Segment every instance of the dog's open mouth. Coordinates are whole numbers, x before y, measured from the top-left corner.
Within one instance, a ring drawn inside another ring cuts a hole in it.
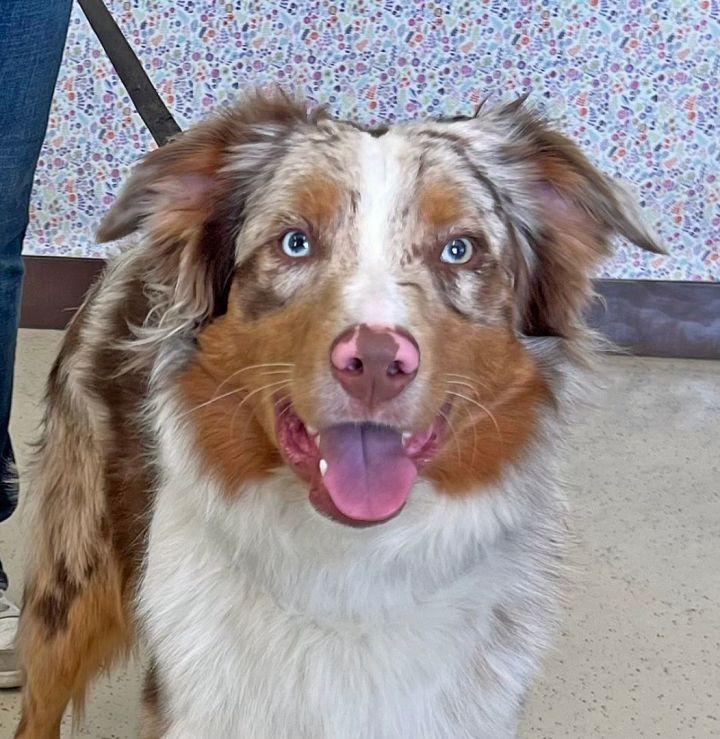
[[[446,414],[442,411],[429,427],[418,433],[403,432],[393,427],[366,422],[337,424],[320,430],[308,429],[290,403],[280,404],[277,415],[277,437],[281,452],[293,469],[310,483],[310,502],[322,515],[352,526],[370,525],[386,521],[396,515],[406,503],[419,472],[437,453],[446,425]]]

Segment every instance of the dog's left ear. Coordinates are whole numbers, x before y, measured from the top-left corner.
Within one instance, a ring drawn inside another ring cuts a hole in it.
[[[496,178],[506,202],[505,209],[514,225],[522,254],[523,267],[516,279],[520,301],[523,305],[522,330],[528,335],[548,335],[569,336],[582,322],[582,313],[592,294],[591,277],[601,261],[611,254],[611,237],[618,234],[643,249],[660,254],[665,253],[654,234],[645,224],[633,199],[623,187],[597,170],[573,142],[563,135],[553,130],[537,116],[523,107],[524,98],[496,111],[479,111],[477,123],[494,126],[506,141],[499,148]]]

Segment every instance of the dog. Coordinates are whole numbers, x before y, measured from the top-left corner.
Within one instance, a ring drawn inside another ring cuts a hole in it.
[[[583,321],[593,273],[618,235],[651,252],[663,251],[623,188],[597,171],[570,140],[552,129],[522,101],[478,110],[474,116],[365,128],[278,94],[258,93],[206,120],[140,162],[98,230],[100,242],[138,234],[95,285],[69,327],[49,380],[45,421],[32,481],[33,547],[21,622],[21,647],[27,678],[17,738],[58,738],[62,714],[71,701],[80,707],[91,679],[141,642],[149,654],[140,725],[144,739],[290,738],[295,739],[504,739],[516,736],[522,700],[560,621],[569,525],[557,468],[558,450],[592,371],[599,343]]]

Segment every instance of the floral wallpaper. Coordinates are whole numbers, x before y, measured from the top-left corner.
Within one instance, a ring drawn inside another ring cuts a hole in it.
[[[667,259],[622,246],[603,274],[612,277],[720,281],[720,137],[717,130],[720,95],[720,0],[566,0],[552,3],[547,0],[297,0],[234,0],[108,0],[108,5],[179,124],[185,127],[249,87],[277,82],[329,107],[337,114],[370,123],[468,112],[486,94],[499,101],[530,91],[530,101],[573,137],[603,170],[630,183],[671,254]],[[154,145],[81,12],[75,7],[49,128],[38,171],[26,247],[30,254],[105,257],[109,247],[95,245],[92,232],[133,163]]]

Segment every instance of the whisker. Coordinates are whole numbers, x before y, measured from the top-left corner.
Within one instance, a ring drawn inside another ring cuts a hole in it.
[[[258,393],[269,389],[276,386],[283,385],[291,385],[291,379],[285,379],[272,382],[260,387],[256,388],[246,395],[241,401],[238,406],[238,408],[245,404],[248,399],[252,397]]]
[[[283,403],[287,403],[287,407],[285,408],[279,413],[278,418],[280,418],[284,415],[290,411],[294,404],[291,399],[288,395],[282,395],[273,403],[276,407]],[[296,394],[296,399],[299,397],[303,397],[302,393]]]
[[[214,396],[210,399],[199,404],[181,414],[179,418],[183,418],[188,415],[200,409],[225,398],[237,393],[241,392],[244,388],[240,387],[222,394],[219,396]]]
[[[294,367],[296,363],[273,362],[271,363],[263,363],[252,365],[247,366],[240,369],[235,374],[253,369],[263,368],[270,367]]]
[[[278,420],[288,413],[292,407],[292,403],[289,395],[285,394],[281,394],[273,403],[275,409],[283,403],[287,403],[287,405],[277,416]],[[231,430],[235,429],[234,428],[234,423],[236,415],[237,408],[233,415],[233,426],[231,426]]]
[[[457,377],[465,380],[472,381],[473,378],[469,376],[458,373],[444,373],[449,377]]]
[[[477,453],[477,431],[476,424],[472,423],[472,415],[469,408],[465,407],[472,426],[473,434],[473,446],[472,461],[474,465]]]
[[[488,417],[492,422],[499,438],[502,440],[502,435],[498,424],[492,412],[486,407],[477,401],[462,394],[449,390],[448,389],[448,394],[462,399],[480,408]]]
[[[260,377],[284,374],[285,375],[291,375],[293,370],[274,370],[272,371],[267,371],[259,373]]]
[[[300,391],[295,395],[294,400],[286,395],[280,397],[274,404],[277,406],[284,402],[287,402],[287,406],[277,415],[277,419],[280,419],[294,409],[294,405],[299,399],[306,398],[311,395],[307,392]]]
[[[474,462],[477,452],[477,433],[476,424],[473,423],[473,417],[472,413],[470,409],[466,404],[462,406],[468,418],[473,431],[473,451],[471,461]],[[441,414],[448,422],[449,424],[449,419],[443,414]]]
[[[449,417],[444,413],[440,410],[439,415],[445,420],[453,435],[457,452],[458,458],[458,465],[462,465],[462,456],[458,438],[457,434]]]
[[[259,369],[271,367],[285,367],[292,368],[285,371],[290,372],[295,367],[295,363],[263,363],[247,366],[235,371],[223,379],[214,392],[217,392],[228,382],[235,377],[245,372],[255,369]]]
[[[230,436],[233,436],[235,432],[235,422],[241,409],[247,402],[251,398],[264,390],[269,390],[278,386],[284,387],[290,384],[290,380],[277,380],[279,381],[269,383],[261,387],[257,387],[249,392],[236,406],[230,419]],[[247,416],[245,420],[246,425],[252,420],[253,416]]]
[[[277,417],[279,421],[279,419],[280,419],[291,410],[291,405],[288,405],[287,407],[280,412]]]
[[[451,384],[463,386],[471,390],[473,394],[478,395],[477,390],[474,386],[469,383],[461,381],[453,380],[446,380],[446,383]]]
[[[182,418],[189,414],[220,400],[240,392],[246,389],[245,387],[240,387],[235,389],[214,397],[204,402],[199,404],[185,412],[179,417]],[[241,401],[240,406],[250,397],[260,391],[274,386],[281,385],[290,384],[290,379],[285,379],[270,383],[254,390]]]
[[[446,377],[451,378],[457,378],[473,383],[473,386],[478,385],[489,391],[493,390],[488,384],[476,378],[473,378],[469,376],[457,373],[445,373]]]
[[[239,411],[251,397],[261,392],[277,386],[286,386],[291,384],[291,380],[288,379],[284,380],[279,380],[254,389],[244,397],[242,399],[234,409],[230,425],[230,435],[232,436],[234,432],[234,425]]]
[[[473,454],[472,459],[474,462],[477,452],[477,430],[475,424],[472,423],[473,418],[469,408],[464,405],[464,409],[468,417],[472,427],[473,433]],[[479,396],[476,388],[468,383],[454,380],[446,380],[446,383],[464,386],[472,390],[475,397]]]

